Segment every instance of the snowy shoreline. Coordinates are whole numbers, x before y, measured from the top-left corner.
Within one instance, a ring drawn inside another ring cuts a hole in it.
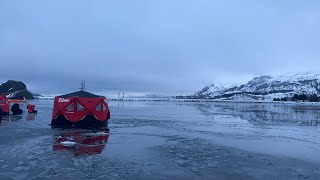
[[[260,101],[240,100],[224,100],[204,99],[187,99],[167,98],[136,98],[132,97],[134,98],[119,98],[121,99],[113,98],[107,98],[107,101],[119,101],[119,102],[123,101],[130,102],[130,101],[135,102],[158,102],[186,102],[205,103],[257,103],[276,104],[281,104],[300,105],[320,105],[320,102],[312,102],[292,101]],[[54,100],[54,97],[47,96],[45,97],[39,97],[36,99],[43,100]]]
[[[185,99],[167,98],[161,98],[157,99],[151,98],[126,98],[122,99],[106,99],[109,101],[148,101],[152,102],[156,101],[163,102],[183,102],[208,103],[259,103],[278,104],[286,104],[305,105],[320,105],[320,102],[307,102],[289,101],[254,101],[236,100],[218,100],[200,99]]]

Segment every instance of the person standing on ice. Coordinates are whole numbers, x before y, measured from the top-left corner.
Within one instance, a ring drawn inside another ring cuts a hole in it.
[[[33,104],[29,104],[27,105],[28,113],[37,113],[37,110],[35,110],[35,105]]]
[[[20,105],[17,103],[16,103],[12,105],[11,110],[13,115],[21,115],[23,112],[21,108],[20,110]]]

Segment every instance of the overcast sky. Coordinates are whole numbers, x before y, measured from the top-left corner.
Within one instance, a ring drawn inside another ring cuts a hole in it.
[[[273,75],[289,72],[320,71],[320,1],[316,0],[53,0],[0,0],[0,80],[14,79],[26,82],[32,90],[42,93],[57,93],[77,89],[80,85],[81,80],[86,80],[88,89],[95,91],[110,91],[143,92],[159,94],[176,94],[191,93],[215,82],[237,83],[245,82],[256,76],[269,74]]]

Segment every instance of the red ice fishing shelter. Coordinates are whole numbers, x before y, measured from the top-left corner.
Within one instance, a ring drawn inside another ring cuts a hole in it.
[[[9,114],[10,106],[10,104],[6,96],[4,95],[0,95],[0,107],[2,110],[2,114],[7,115],[5,114]]]
[[[108,119],[110,119],[110,113],[107,101],[106,102],[106,97],[97,95],[81,90],[76,92],[55,97],[52,118],[51,126],[56,127],[63,127],[68,126],[84,128],[103,127],[108,127]]]

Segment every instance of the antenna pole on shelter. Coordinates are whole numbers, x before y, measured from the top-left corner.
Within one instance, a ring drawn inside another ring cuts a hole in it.
[[[81,91],[85,91],[85,81],[82,81],[81,84]]]

